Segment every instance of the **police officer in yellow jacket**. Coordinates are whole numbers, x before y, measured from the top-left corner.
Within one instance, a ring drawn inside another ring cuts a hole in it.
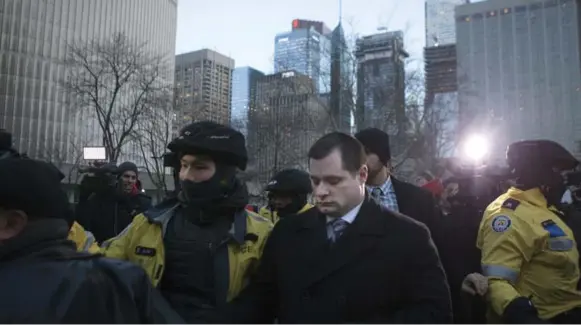
[[[102,251],[107,256],[132,261],[142,266],[167,300],[186,322],[203,321],[212,310],[236,297],[248,281],[261,256],[264,244],[273,226],[271,222],[257,214],[244,209],[249,200],[246,185],[236,178],[237,167],[243,170],[248,162],[244,136],[232,128],[211,122],[196,122],[183,128],[178,137],[167,146],[179,160],[179,177],[181,190],[176,198],[169,199],[150,210],[136,216],[133,221],[121,234],[102,245]]]
[[[270,220],[275,224],[282,218],[288,215],[299,214],[311,209],[314,206],[308,203],[308,196],[312,191],[312,186],[309,174],[307,172],[297,169],[286,169],[279,172],[270,180],[265,189],[268,193],[268,197],[269,205],[260,209],[259,214]]]
[[[77,251],[82,252],[82,251],[91,253],[95,254],[100,252],[100,249],[94,237],[91,232],[85,230],[80,224],[75,221],[69,231],[68,239],[74,242],[77,248]]]
[[[477,244],[482,252],[482,264],[483,274],[489,278],[489,301],[492,311],[506,323],[580,323],[581,293],[578,288],[579,276],[579,252],[574,234],[557,208],[566,189],[562,173],[577,166],[578,162],[568,151],[555,142],[543,140],[517,142],[509,146],[507,152],[507,161],[514,174],[517,184],[489,205],[485,211],[478,235]]]

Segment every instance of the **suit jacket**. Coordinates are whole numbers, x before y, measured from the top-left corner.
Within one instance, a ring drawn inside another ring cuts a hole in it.
[[[426,190],[411,184],[399,180],[392,176],[391,179],[396,196],[399,209],[399,212],[417,221],[424,223],[434,235],[441,224],[442,216],[441,212],[432,193]]]
[[[425,226],[401,214],[388,210],[367,196],[355,220],[331,248],[326,233],[326,218],[316,208],[281,221],[274,229],[267,243],[257,272],[246,289],[224,310],[218,311],[215,321],[223,323],[272,323],[276,317],[280,323],[448,323],[452,320],[449,290],[444,272],[435,247]]]

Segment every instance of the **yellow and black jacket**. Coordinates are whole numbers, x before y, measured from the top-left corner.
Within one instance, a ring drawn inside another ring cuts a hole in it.
[[[577,287],[580,275],[579,264],[579,253],[573,231],[561,218],[557,210],[547,207],[547,200],[538,188],[523,191],[515,188],[511,188],[488,206],[484,213],[478,234],[477,245],[482,251],[481,263],[484,275],[489,278],[489,303],[496,317],[502,316],[508,305],[517,298],[523,297],[531,300],[541,319],[548,320],[560,314],[581,306],[581,293]]]
[[[77,251],[82,251],[91,253],[95,254],[100,252],[100,249],[95,239],[95,238],[91,232],[85,230],[80,224],[75,221],[69,231],[68,239],[72,241],[76,244]]]
[[[217,249],[215,256],[216,288],[223,288],[221,295],[224,301],[229,301],[238,295],[247,283],[262,254],[265,243],[273,227],[272,223],[258,214],[242,209],[235,217],[230,232],[230,239]],[[158,285],[163,275],[165,266],[164,236],[168,223],[180,206],[179,203],[169,202],[156,207],[136,216],[128,227],[117,236],[104,242],[101,248],[102,253],[108,257],[131,261],[142,266],[149,276],[154,286]]]

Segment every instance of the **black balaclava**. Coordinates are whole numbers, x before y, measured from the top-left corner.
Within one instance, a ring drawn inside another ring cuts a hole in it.
[[[298,213],[307,203],[307,194],[301,193],[279,192],[270,192],[268,196],[269,200],[269,208],[274,211],[278,213],[279,217],[283,217],[287,215],[294,214]],[[282,196],[291,198],[291,203],[287,204],[284,208],[276,209],[274,207],[270,202],[272,201],[271,199],[277,196]]]
[[[549,205],[559,206],[561,204],[562,198],[565,193],[567,189],[564,178],[560,173],[555,171],[551,171],[547,178],[543,187],[541,185],[541,189],[546,198]]]
[[[213,222],[220,212],[220,207],[228,207],[224,203],[234,192],[238,184],[236,178],[236,167],[225,164],[217,161],[215,173],[210,179],[200,182],[195,182],[188,180],[180,180],[181,190],[179,194],[179,198],[186,210],[187,215],[196,223],[204,224],[208,224]]]
[[[518,185],[516,186],[524,190],[526,190],[538,187],[543,194],[549,206],[560,206],[562,198],[567,189],[564,178],[561,173],[550,168],[531,168],[521,172],[517,180]]]

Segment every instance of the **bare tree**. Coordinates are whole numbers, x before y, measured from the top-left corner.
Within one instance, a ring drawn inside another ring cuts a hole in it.
[[[65,138],[70,142],[68,146],[62,141],[55,141],[53,145],[45,147],[39,154],[37,158],[54,164],[65,176],[64,181],[68,184],[77,184],[79,180],[79,169],[83,162],[83,148],[88,144],[75,140],[75,136],[71,136]]]
[[[102,138],[102,143],[106,149],[108,161],[116,162],[122,152],[122,148],[133,138],[136,127],[146,111],[155,103],[160,94],[165,95],[167,84],[163,79],[164,64],[162,60],[149,53],[146,48],[145,44],[135,44],[123,34],[120,33],[105,41],[95,40],[85,43],[69,45],[68,51],[67,62],[69,69],[67,78],[62,83],[62,87],[68,96],[69,106],[79,110],[81,119],[96,119]]]
[[[424,107],[423,88],[423,75],[418,71],[413,82],[409,80],[408,85],[419,89],[407,93],[406,100],[406,120],[407,124],[406,131],[407,149],[403,157],[398,160],[399,167],[409,160],[413,160],[413,170],[407,170],[410,177],[424,172],[434,173],[440,164],[442,159],[453,154],[456,147],[457,129],[456,123],[458,115],[458,106],[457,97],[453,94],[437,94],[433,101],[428,107]]]
[[[325,113],[312,83],[307,82],[308,77],[294,72],[287,72],[266,77],[257,84],[257,98],[254,107],[250,110],[248,123],[249,143],[252,170],[247,174],[254,175],[260,183],[264,183],[277,172],[285,168],[306,168],[307,159],[306,152],[310,146],[325,130]]]
[[[164,166],[163,159],[163,155],[166,151],[167,144],[173,139],[173,130],[172,125],[174,122],[176,114],[171,105],[171,95],[169,92],[166,97],[160,97],[157,105],[150,107],[142,113],[143,116],[138,123],[136,130],[136,142],[144,162],[145,169],[154,186],[156,187],[158,200],[164,197],[168,190],[167,179],[169,174]]]

